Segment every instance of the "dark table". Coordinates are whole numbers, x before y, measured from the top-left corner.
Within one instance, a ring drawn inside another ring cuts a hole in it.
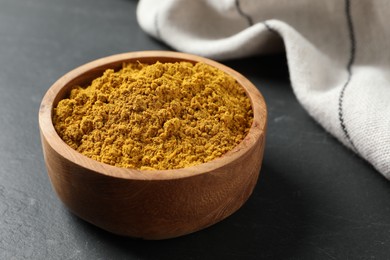
[[[321,128],[299,105],[291,88],[284,54],[227,61],[223,62],[245,75],[261,90],[268,104],[269,119],[267,142],[261,177],[252,196],[240,210],[225,220],[200,232],[174,239],[159,241],[136,240],[112,235],[81,220],[68,212],[54,193],[46,173],[40,143],[37,116],[41,98],[55,80],[70,70],[89,61],[108,55],[125,52],[152,49],[166,50],[170,48],[146,35],[138,26],[135,13],[137,1],[127,0],[0,0],[0,133],[0,259],[388,259],[390,255],[390,184],[367,163],[352,153]]]

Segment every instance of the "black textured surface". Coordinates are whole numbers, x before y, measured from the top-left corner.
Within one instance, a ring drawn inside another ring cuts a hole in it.
[[[284,55],[259,57],[225,62],[230,66],[242,73],[255,83],[264,95],[268,105],[269,119],[266,151],[260,180],[252,197],[239,211],[227,219],[205,230],[180,238],[161,241],[143,241],[114,236],[80,220],[67,211],[56,197],[50,185],[46,172],[41,151],[37,118],[40,101],[45,92],[56,79],[70,70],[91,60],[116,53],[150,49],[168,49],[164,45],[146,36],[139,28],[136,22],[135,10],[137,1],[123,0],[0,0],[0,188],[0,259],[388,259],[390,252],[390,184],[369,165],[347,150],[313,121],[297,102],[291,90]]]

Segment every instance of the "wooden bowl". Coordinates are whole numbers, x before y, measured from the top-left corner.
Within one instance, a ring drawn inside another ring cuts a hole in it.
[[[255,86],[239,73],[219,63],[205,58],[183,53],[159,51],[144,51],[115,55],[94,61],[77,68],[66,74],[53,84],[42,100],[39,113],[39,123],[45,162],[52,185],[62,202],[77,216],[103,229],[116,234],[146,239],[162,239],[180,236],[205,228],[229,216],[241,207],[251,194],[257,181],[263,156],[267,114],[264,99]],[[120,69],[123,62],[135,62],[137,61],[144,63],[185,61],[205,63],[218,68],[234,77],[245,90],[251,101],[254,114],[254,120],[249,132],[242,142],[233,149],[221,157],[203,164],[186,168],[170,170],[139,170],[116,167],[93,160],[79,153],[70,147],[59,137],[54,128],[52,118],[53,109],[59,101],[67,96],[74,85],[86,86],[95,78],[99,77],[107,68]]]

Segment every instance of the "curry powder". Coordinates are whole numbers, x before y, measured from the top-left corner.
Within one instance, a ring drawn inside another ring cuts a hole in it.
[[[166,63],[158,62],[152,65],[137,63],[124,64],[122,69],[116,72],[111,69],[106,70],[102,76],[92,81],[91,85],[85,88],[76,85],[71,91],[69,97],[60,101],[54,111],[53,120],[55,128],[60,137],[71,147],[90,158],[115,166],[142,169],[171,169],[182,168],[207,162],[224,154],[240,143],[248,132],[253,120],[253,113],[250,101],[245,92],[233,78],[222,71],[203,63],[192,64],[188,62]]]

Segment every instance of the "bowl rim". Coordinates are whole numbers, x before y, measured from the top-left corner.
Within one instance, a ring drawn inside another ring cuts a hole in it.
[[[53,150],[66,159],[82,167],[97,173],[107,176],[124,179],[139,180],[168,180],[186,178],[214,171],[221,167],[234,162],[249,151],[254,148],[260,138],[265,138],[264,135],[266,130],[267,114],[267,108],[263,97],[259,90],[245,77],[233,69],[213,60],[196,55],[181,52],[167,51],[139,51],[137,52],[130,52],[112,55],[89,62],[70,71],[58,79],[47,91],[42,100],[39,112],[39,125],[41,136]],[[201,62],[217,68],[232,76],[244,89],[250,100],[253,112],[253,122],[249,131],[242,141],[231,150],[223,155],[208,162],[188,167],[176,169],[156,170],[145,170],[119,167],[103,163],[88,157],[78,152],[65,143],[55,130],[52,120],[53,105],[60,92],[73,81],[99,67],[106,66],[112,66],[119,63],[143,60],[158,61],[165,62],[165,60],[189,61],[194,63]]]

